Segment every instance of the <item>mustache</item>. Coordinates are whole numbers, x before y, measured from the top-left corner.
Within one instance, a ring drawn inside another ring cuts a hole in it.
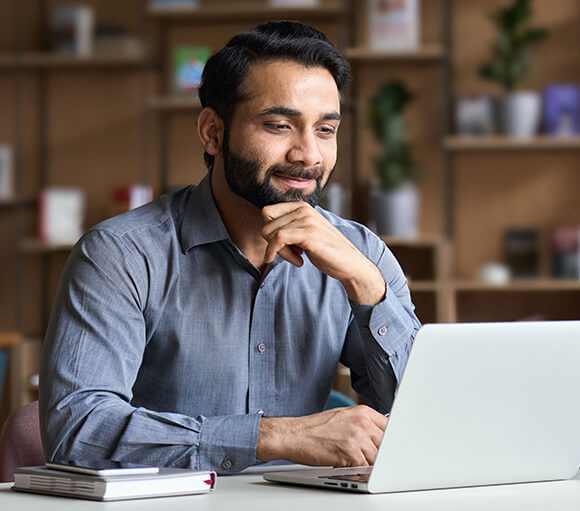
[[[324,169],[320,166],[306,168],[294,165],[289,165],[285,166],[278,164],[269,167],[266,176],[268,180],[273,174],[281,174],[289,177],[296,178],[320,181],[324,174]]]

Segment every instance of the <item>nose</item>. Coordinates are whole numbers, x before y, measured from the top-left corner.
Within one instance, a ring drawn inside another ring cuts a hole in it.
[[[290,163],[300,164],[306,167],[316,166],[322,164],[322,156],[318,146],[318,142],[314,133],[309,130],[304,130],[303,132],[297,133],[295,138],[293,140],[292,146],[288,152],[287,157]]]

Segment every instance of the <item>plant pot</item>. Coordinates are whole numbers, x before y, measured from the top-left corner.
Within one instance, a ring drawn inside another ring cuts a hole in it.
[[[539,125],[541,109],[541,97],[539,93],[528,91],[508,94],[501,99],[500,112],[502,131],[505,135],[512,136],[518,138],[529,138],[533,136],[537,133]]]
[[[386,191],[383,190],[378,193],[375,200],[375,207],[377,231],[381,235],[409,238],[416,238],[418,230],[417,226],[419,205],[419,195],[416,185],[410,182],[406,182],[397,189]]]

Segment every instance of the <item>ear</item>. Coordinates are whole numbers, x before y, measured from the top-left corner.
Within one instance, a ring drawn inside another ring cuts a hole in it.
[[[223,141],[223,134],[224,130],[223,121],[214,109],[210,107],[205,107],[198,116],[197,123],[197,129],[198,135],[206,152],[211,155],[214,156],[220,153]]]

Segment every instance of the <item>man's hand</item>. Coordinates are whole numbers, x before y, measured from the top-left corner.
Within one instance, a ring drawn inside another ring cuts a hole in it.
[[[304,417],[290,418],[265,418],[261,420],[256,454],[257,458],[265,462],[276,459],[284,459],[295,463],[316,466],[365,466],[374,464],[380,443],[388,420],[385,416],[366,406],[360,405],[352,407],[334,409]]]
[[[331,224],[318,212],[305,202],[287,202],[264,207],[262,213],[266,222],[261,234],[268,242],[265,254],[264,263],[271,263],[277,253],[292,264],[300,267],[303,263],[301,255],[304,251],[312,263],[322,272],[340,281],[346,290],[350,300],[361,304],[376,305],[385,297],[386,287],[383,277],[374,264],[370,261]]]

